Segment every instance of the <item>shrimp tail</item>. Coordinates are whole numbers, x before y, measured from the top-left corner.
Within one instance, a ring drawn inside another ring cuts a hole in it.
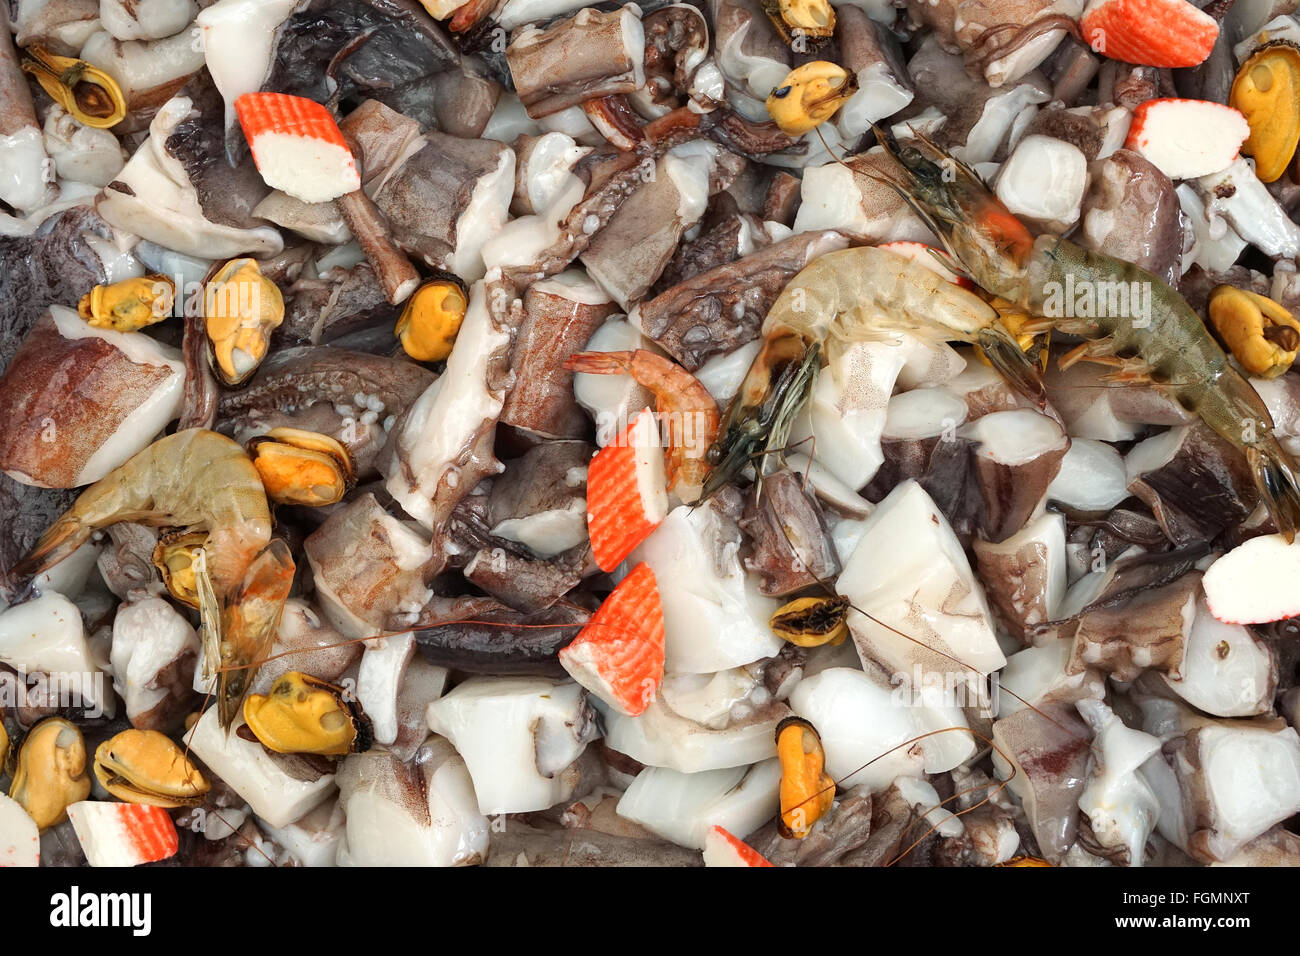
[[[290,549],[282,539],[274,538],[257,556],[248,569],[241,587],[222,609],[220,619],[220,667],[217,688],[217,707],[221,725],[229,731],[238,716],[261,661],[268,653],[276,635],[284,605],[291,589],[296,568]]]
[[[43,572],[68,557],[89,539],[94,529],[71,514],[65,514],[54,522],[38,539],[26,555],[12,567],[12,574],[17,578],[27,578]]]
[[[1014,336],[1001,326],[980,330],[977,343],[993,366],[1008,382],[1018,392],[1041,409],[1046,407],[1047,398],[1040,367],[1021,347]]]
[[[1300,528],[1300,489],[1290,463],[1286,459],[1285,453],[1279,448],[1269,450],[1250,445],[1246,450],[1246,456],[1257,486],[1265,500],[1268,511],[1278,526],[1278,530],[1289,543],[1294,540],[1297,528]]]

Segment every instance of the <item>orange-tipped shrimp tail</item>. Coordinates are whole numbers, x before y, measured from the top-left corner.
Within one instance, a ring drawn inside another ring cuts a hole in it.
[[[69,512],[56,520],[38,539],[26,555],[12,567],[12,573],[15,578],[23,579],[39,574],[64,560],[89,539],[94,529],[90,525],[82,523]]]
[[[217,695],[218,714],[223,727],[230,728],[238,715],[244,698],[259,667],[274,640],[284,606],[290,592],[296,568],[288,545],[282,539],[276,538],[254,558],[238,590],[224,602],[221,615],[222,622]]]

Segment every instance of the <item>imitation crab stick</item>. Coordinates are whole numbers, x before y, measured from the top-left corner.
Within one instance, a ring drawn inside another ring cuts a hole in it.
[[[1080,24],[1084,39],[1096,51],[1110,58],[1130,63],[1163,68],[1194,67],[1205,61],[1213,49],[1219,33],[1218,22],[1186,0],[1092,0],[1081,17]]]
[[[1171,179],[1190,179],[1218,172],[1228,167],[1237,156],[1250,131],[1246,118],[1236,109],[1214,102],[1190,99],[1162,98],[1144,102],[1135,110],[1125,147],[1140,154]]]
[[[315,203],[330,201],[361,188],[360,175],[354,159],[332,114],[323,106],[307,98],[277,93],[245,93],[235,100],[235,109],[259,172],[268,185],[304,202]]]
[[[706,867],[773,867],[771,863],[751,847],[720,826],[715,825],[707,832],[703,854],[703,860]]]
[[[573,678],[598,697],[628,716],[640,715],[655,696],[664,676],[665,656],[665,629],[663,612],[655,576],[647,564],[641,562],[624,578],[604,601],[573,642],[559,652],[559,661]]]
[[[1217,620],[1233,624],[1259,624],[1300,616],[1300,598],[1294,585],[1300,573],[1300,540],[1289,544],[1279,534],[1254,537],[1229,551],[1210,566],[1204,575],[1203,583],[1208,609]]]
[[[68,806],[68,816],[91,866],[135,866],[169,858],[178,851],[179,841],[173,821],[165,809],[150,805],[88,801],[82,801]]]
[[[668,511],[664,461],[656,418],[647,408],[639,413],[617,438],[598,452],[590,462],[587,479],[587,509],[588,531],[594,559],[602,571],[613,571],[626,556],[661,523]]]

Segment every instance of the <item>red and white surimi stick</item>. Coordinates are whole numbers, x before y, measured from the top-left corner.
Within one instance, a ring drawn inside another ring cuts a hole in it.
[[[333,116],[325,107],[307,98],[277,93],[245,93],[235,100],[235,109],[259,172],[268,185],[304,202],[315,203],[330,201],[360,188],[361,180],[355,161]]]
[[[112,802],[82,801],[69,806],[68,815],[90,865],[98,867],[126,867],[159,861],[173,856],[178,850],[179,840],[173,821],[165,809],[161,807]]]
[[[935,253],[934,247],[916,241],[892,241],[878,247],[905,257],[927,268],[951,282],[963,288],[974,289],[975,285],[971,279],[957,274],[942,261]]]
[[[1273,534],[1253,538],[1236,547],[1214,562],[1206,571],[1203,582],[1207,605],[1215,618],[1226,623],[1239,624],[1266,623],[1300,615],[1300,539],[1289,545],[1281,535]]]
[[[720,826],[714,825],[706,835],[703,856],[703,861],[706,867],[773,867],[771,863],[751,847]]]
[[[1212,51],[1219,34],[1219,26],[1215,19],[1185,0],[1091,0],[1080,20],[1081,34],[1093,50],[1109,58],[1133,64],[1165,68],[1194,67],[1205,61]]]
[[[39,831],[36,823],[18,802],[0,792],[0,867],[35,867],[39,865]]]
[[[602,700],[629,716],[640,715],[654,698],[663,679],[665,663],[665,628],[663,612],[655,576],[645,562],[639,564],[616,586],[574,640],[559,652],[559,662],[573,678]]]
[[[1125,147],[1140,154],[1171,179],[1191,179],[1221,171],[1233,162],[1250,133],[1249,124],[1240,112],[1226,105],[1202,100],[1163,98],[1144,102],[1135,110]]]
[[[613,571],[635,547],[663,521],[668,511],[663,449],[656,417],[648,408],[639,413],[622,433],[593,457],[588,467],[587,484],[587,509],[588,531],[594,559],[603,572]]]

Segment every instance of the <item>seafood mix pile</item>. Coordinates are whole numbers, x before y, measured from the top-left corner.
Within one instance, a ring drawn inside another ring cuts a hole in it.
[[[1300,864],[1300,370],[1300,17],[1298,0],[645,0],[3,0],[0,10],[0,865],[344,865],[1091,866]]]

